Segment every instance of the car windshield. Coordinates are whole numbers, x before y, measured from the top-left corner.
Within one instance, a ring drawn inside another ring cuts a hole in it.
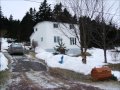
[[[13,44],[12,47],[22,47],[22,45],[18,44]]]

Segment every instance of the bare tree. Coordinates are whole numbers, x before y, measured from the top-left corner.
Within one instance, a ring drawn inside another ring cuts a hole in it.
[[[116,13],[111,16],[113,17],[110,17],[110,15],[106,13],[105,12],[105,11],[108,12],[111,10],[113,5],[109,6],[109,9],[108,6],[106,10],[105,3],[103,3],[107,0],[64,0],[66,1],[62,1],[64,2],[64,6],[67,7],[68,7],[69,11],[72,11],[70,12],[74,14],[72,15],[76,15],[77,19],[77,22],[75,23],[78,27],[79,28],[74,27],[74,30],[70,30],[71,34],[76,37],[78,42],[79,42],[79,45],[78,45],[80,48],[83,60],[86,62],[87,58],[86,59],[86,54],[89,44],[91,40],[95,42],[98,46],[99,43],[99,46],[103,46],[102,49],[103,47],[104,55],[104,62],[107,63],[107,58],[106,54],[108,42],[107,43],[108,39],[107,37],[108,35],[110,30],[106,30],[105,26],[107,22],[112,22],[113,19]],[[102,42],[96,39],[94,37],[92,33],[95,31],[88,31],[92,28],[88,26],[91,24],[87,22],[85,18],[84,20],[83,17],[87,17],[91,19],[91,20],[95,19],[96,16],[98,16],[98,20],[102,23],[101,24],[102,29],[99,31],[101,32],[97,31],[97,35],[99,35],[102,40]],[[66,36],[67,36],[64,31],[65,30],[61,30]],[[110,40],[109,44],[112,44],[113,42],[113,41],[111,42]],[[94,38],[89,39],[91,37],[92,37]],[[81,18],[83,19],[80,19]]]
[[[62,1],[64,2],[64,6],[68,8],[66,9],[70,9],[68,10],[72,12],[70,13],[73,13],[73,15],[76,15],[77,21],[75,23],[76,27],[75,25],[74,29],[70,29],[72,30],[68,32],[75,37],[76,37],[77,41],[78,41],[78,45],[76,46],[79,46],[82,56],[82,58],[86,64],[86,54],[90,40],[89,39],[88,40],[89,36],[90,33],[88,32],[90,28],[88,22],[86,21],[87,20],[82,18],[85,16],[87,18],[93,19],[96,15],[97,14],[96,11],[98,11],[100,6],[100,0],[64,0],[66,1]],[[64,30],[61,29],[64,34],[65,34]]]
[[[106,0],[101,0],[101,9],[99,10],[101,10],[96,18],[97,20],[98,23],[99,21],[100,27],[101,30],[97,30],[96,28],[95,33],[97,36],[98,38],[99,36],[100,40],[96,39],[93,35],[94,34],[91,35],[92,39],[93,42],[97,44],[97,45],[103,49],[104,53],[104,62],[107,63],[107,52],[108,46],[109,48],[111,44],[115,44],[114,43],[117,38],[117,30],[113,30],[111,29],[113,27],[117,28],[114,26],[112,26],[112,22],[116,13],[116,11],[114,14],[110,15],[110,13],[105,13],[106,10],[107,12],[112,9],[112,7],[114,3],[110,6],[109,5],[108,9],[105,8],[106,4],[104,1]],[[110,36],[109,38],[109,35],[112,31],[114,35],[114,37],[112,37],[109,41]],[[109,27],[112,27],[110,28],[107,28],[106,26],[109,21]],[[94,33],[93,31],[92,33]]]

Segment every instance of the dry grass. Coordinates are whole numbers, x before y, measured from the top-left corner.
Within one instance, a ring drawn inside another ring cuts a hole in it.
[[[87,52],[84,54],[87,56],[91,56],[91,53]],[[77,55],[74,56],[76,57],[85,55],[81,53]]]
[[[120,63],[116,64],[109,64],[105,66],[109,66],[112,70],[115,70],[120,71]]]
[[[0,85],[5,83],[9,77],[10,73],[7,69],[6,71],[0,71]]]
[[[90,56],[92,55],[88,52],[86,52],[85,54],[86,56]],[[81,56],[85,55],[81,53],[80,56]]]
[[[93,80],[91,77],[91,75],[86,75],[74,72],[74,71],[67,70],[63,69],[55,68],[50,68],[49,71],[50,75],[51,75],[58,78],[66,80],[73,80],[82,82],[86,83],[99,82],[97,83],[103,82],[107,82],[105,83],[109,82],[113,82],[113,83],[117,81],[110,79],[102,80],[98,81],[100,80]],[[120,66],[118,65],[117,65],[118,67]]]
[[[49,71],[52,76],[57,77],[62,79],[71,80],[75,80],[84,82],[88,81],[87,82],[91,81],[91,76],[89,75],[85,75],[78,73],[77,73],[73,71],[67,70],[56,68],[50,68]]]
[[[29,55],[33,57],[31,58],[35,58],[35,52],[29,52]]]

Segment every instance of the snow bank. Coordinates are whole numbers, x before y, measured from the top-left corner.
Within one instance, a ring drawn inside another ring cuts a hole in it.
[[[112,74],[117,77],[118,81],[120,81],[120,71],[112,71]]]
[[[8,61],[6,57],[5,57],[3,53],[0,53],[0,71],[2,71],[8,68],[7,65],[8,65]]]
[[[103,51],[102,49],[98,49],[94,48],[87,51],[89,52],[93,55],[92,56],[88,56],[87,59],[87,64],[83,64],[82,62],[82,58],[80,57],[72,57],[65,55],[52,55],[51,53],[47,52],[39,47],[36,48],[36,54],[37,52],[36,56],[37,58],[45,60],[45,61],[49,67],[58,68],[60,68],[74,71],[76,72],[86,74],[84,75],[90,74],[90,73],[92,69],[92,68],[96,67],[100,67],[106,64],[105,62],[104,64],[104,58]],[[108,50],[107,55],[108,63],[120,63],[120,60],[116,62],[112,61],[111,56],[109,55],[111,55],[109,51]],[[64,63],[59,63],[61,62],[61,58],[63,57],[63,61],[62,62]]]
[[[54,55],[50,53],[45,51],[45,50],[39,47],[36,47],[35,50],[36,54],[37,52],[36,56],[37,58],[42,59],[46,61]]]
[[[4,54],[0,52],[0,71],[2,71],[8,68],[7,65],[8,65],[8,61],[6,57],[5,58]],[[8,49],[8,45],[9,45],[7,41],[7,39],[3,38],[2,38],[1,50],[2,52],[7,50],[5,49]]]
[[[6,48],[7,50],[9,45],[6,38],[2,38],[1,51],[6,51]]]
[[[81,67],[83,67],[84,66],[81,61],[81,59],[79,56],[78,58],[72,57],[65,55],[56,55],[52,57],[45,61],[47,62],[48,66],[53,67],[58,67],[59,68],[71,70],[76,72],[80,72],[80,66]],[[58,62],[60,62],[61,61],[61,57],[63,56],[63,63],[62,64]],[[84,71],[82,70],[81,70],[82,73]]]

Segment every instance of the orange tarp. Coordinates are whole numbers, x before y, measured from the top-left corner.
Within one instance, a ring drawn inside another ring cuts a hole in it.
[[[108,67],[101,67],[99,68],[93,68],[91,72],[91,75],[94,80],[102,80],[110,78],[112,76],[111,71],[112,70]]]

